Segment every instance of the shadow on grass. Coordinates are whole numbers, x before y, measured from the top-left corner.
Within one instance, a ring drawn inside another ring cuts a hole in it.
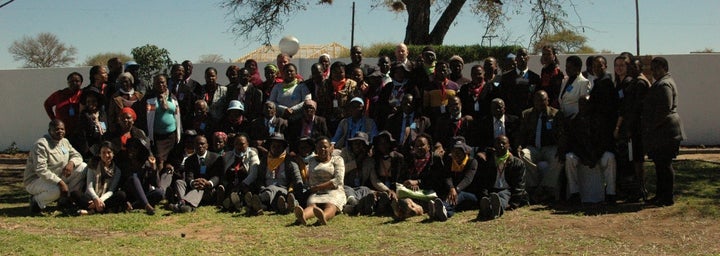
[[[24,217],[31,216],[29,209],[27,205],[21,205],[23,206],[18,206],[5,208],[1,208],[0,211],[0,216],[9,217]]]
[[[675,170],[675,194],[678,202],[688,202],[695,205],[696,207],[701,208],[708,204],[713,205],[720,205],[720,165],[711,162],[691,160],[681,160],[673,162],[673,166]],[[589,215],[612,214],[631,212],[636,212],[646,208],[652,208],[656,206],[646,204],[642,203],[621,203],[616,205],[596,204],[586,204],[579,206],[572,206],[561,203],[550,206],[546,206],[536,207],[531,210],[535,211],[554,210],[553,214],[578,214]],[[649,197],[652,197],[655,190],[656,177],[654,165],[650,162],[645,165],[646,173],[646,188],[650,193]]]

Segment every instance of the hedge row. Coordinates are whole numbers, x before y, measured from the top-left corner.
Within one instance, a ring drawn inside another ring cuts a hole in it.
[[[464,46],[450,45],[446,46],[442,45],[433,45],[438,60],[447,60],[454,55],[458,55],[463,58],[465,63],[481,61],[489,56],[495,57],[496,59],[501,60],[510,53],[514,53],[523,47],[517,45],[499,46],[490,47],[477,45],[468,45]],[[419,57],[425,45],[409,45],[408,49],[413,59]],[[394,58],[395,45],[391,46],[383,46],[379,51],[379,56],[385,55]]]

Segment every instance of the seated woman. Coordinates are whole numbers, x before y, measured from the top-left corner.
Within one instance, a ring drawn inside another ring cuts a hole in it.
[[[158,174],[155,169],[155,159],[150,153],[149,144],[137,138],[131,138],[126,141],[125,150],[120,152],[117,163],[119,168],[124,171],[121,179],[124,183],[123,190],[128,192],[128,201],[132,202],[133,207],[143,207],[148,215],[154,215],[155,211],[154,206],[162,200],[164,196],[164,191],[157,187]]]
[[[344,174],[345,170],[343,159],[339,156],[332,155],[333,147],[328,137],[319,137],[316,142],[316,156],[309,159],[308,163],[309,177],[309,190],[311,193],[307,201],[308,205],[304,209],[299,206],[295,206],[294,211],[296,218],[296,223],[306,225],[309,218],[315,217],[318,219],[317,224],[322,225],[326,225],[328,220],[334,217],[341,207],[346,204],[346,198],[343,187]]]
[[[377,191],[375,199],[375,204],[373,208],[375,215],[381,215],[392,214],[390,203],[392,199],[397,199],[396,188],[395,183],[398,182],[398,171],[405,169],[405,159],[403,155],[393,149],[396,142],[389,131],[381,131],[373,140],[373,172],[370,173],[370,182],[373,188]]]
[[[349,147],[343,148],[340,154],[345,164],[344,190],[347,197],[347,203],[342,210],[344,214],[353,215],[359,214],[364,215],[369,215],[372,213],[375,200],[375,192],[369,188],[370,184],[370,176],[374,171],[374,167],[373,160],[370,156],[370,143],[368,134],[364,132],[358,132],[356,136],[348,139]]]
[[[98,157],[94,158],[87,166],[87,175],[86,179],[87,189],[83,193],[79,191],[73,191],[72,196],[77,205],[81,209],[77,212],[82,215],[97,213],[120,212],[128,208],[125,191],[118,191],[121,175],[121,171],[114,162],[114,155],[112,143],[106,141],[99,145],[99,152]]]
[[[209,150],[212,152],[218,153],[220,156],[224,156],[226,152],[231,151],[232,147],[227,143],[228,137],[224,132],[218,131],[213,133],[212,139],[212,143],[210,145],[211,149]]]
[[[393,200],[391,204],[393,211],[394,218],[397,220],[403,220],[409,217],[421,215],[425,212],[430,211],[429,206],[441,207],[438,209],[431,209],[443,212],[442,205],[440,200],[435,192],[443,181],[442,173],[445,169],[445,165],[442,160],[442,154],[431,151],[432,139],[428,134],[418,134],[414,143],[414,155],[407,160],[406,169],[401,169],[398,178],[397,191],[398,199]],[[435,204],[429,204],[431,200]],[[426,205],[425,209],[421,206]]]
[[[250,172],[243,182],[244,186],[256,188],[257,194],[251,192],[245,193],[245,201],[248,207],[248,215],[261,215],[264,211],[272,208],[279,213],[287,213],[288,209],[287,201],[288,193],[288,189],[294,187],[302,187],[302,182],[299,168],[296,163],[287,157],[287,152],[288,144],[284,137],[281,133],[275,133],[267,139],[269,146],[268,154],[259,165],[259,167]]]
[[[144,94],[134,89],[134,78],[132,74],[127,72],[121,74],[117,79],[118,91],[114,93],[108,105],[107,113],[108,115],[108,120],[110,124],[116,124],[123,108],[128,107],[132,108],[136,113],[144,110],[145,106],[142,101]],[[114,125],[108,125],[109,130],[113,131],[117,127]]]

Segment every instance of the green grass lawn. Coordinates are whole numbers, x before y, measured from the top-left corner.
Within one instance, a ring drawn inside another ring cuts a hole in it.
[[[352,217],[341,215],[329,221],[329,226],[293,226],[294,216],[269,213],[263,216],[251,217],[230,213],[219,213],[212,207],[203,207],[194,212],[186,214],[171,214],[161,209],[154,217],[140,213],[130,213],[69,217],[56,213],[49,216],[28,217],[27,201],[28,197],[19,180],[2,175],[0,182],[0,255],[38,255],[57,254],[104,255],[108,254],[163,255],[175,254],[288,255],[346,254],[381,255],[439,254],[443,255],[554,254],[626,255],[671,254],[697,255],[720,254],[720,245],[716,244],[720,236],[720,165],[698,161],[680,161],[675,163],[678,200],[675,206],[663,208],[650,207],[639,204],[622,204],[615,206],[592,205],[569,209],[533,206],[506,213],[501,219],[487,222],[474,222],[476,212],[461,212],[446,222],[427,222],[425,217],[415,217],[403,222],[394,223],[390,217]],[[652,165],[648,164],[650,184],[654,183]]]

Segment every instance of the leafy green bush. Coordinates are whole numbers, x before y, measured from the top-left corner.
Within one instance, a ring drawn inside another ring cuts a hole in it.
[[[503,59],[509,53],[514,53],[522,47],[517,45],[497,46],[491,47],[476,45],[435,45],[434,48],[438,60],[447,60],[454,55],[460,55],[466,63],[482,60],[489,56],[495,57],[497,59]],[[379,44],[374,44],[367,48],[363,49],[363,55],[369,57],[377,57],[383,55],[390,56],[393,60],[396,43],[377,43]],[[409,45],[408,49],[410,53],[411,59],[418,59],[425,45]]]

